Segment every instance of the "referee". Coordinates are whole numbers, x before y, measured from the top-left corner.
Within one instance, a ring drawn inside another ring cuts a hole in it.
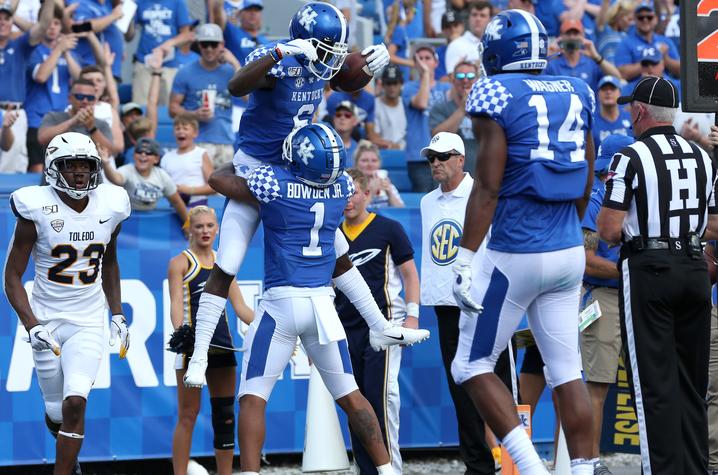
[[[598,229],[601,238],[611,244],[622,244],[618,266],[620,275],[619,306],[623,338],[626,345],[638,424],[643,473],[657,475],[707,474],[707,421],[705,400],[707,388],[711,300],[709,278],[700,238],[714,239],[718,228],[718,213],[714,193],[716,170],[707,154],[700,148],[677,134],[672,125],[679,102],[677,91],[669,81],[655,77],[645,77],[635,87],[631,95],[619,98],[619,104],[630,104],[631,121],[637,141],[615,155],[610,169],[603,206],[598,218]]]

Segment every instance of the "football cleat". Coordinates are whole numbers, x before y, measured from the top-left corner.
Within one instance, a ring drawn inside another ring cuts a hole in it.
[[[430,332],[425,329],[412,329],[393,325],[388,323],[382,331],[370,330],[369,340],[372,347],[375,351],[379,351],[387,349],[388,347],[397,345],[408,346],[421,342],[429,338]]]

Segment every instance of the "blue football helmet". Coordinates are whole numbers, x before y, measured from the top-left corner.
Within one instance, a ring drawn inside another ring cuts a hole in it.
[[[291,39],[304,39],[310,41],[316,48],[318,59],[312,62],[305,60],[305,65],[318,79],[329,80],[339,71],[348,53],[348,24],[342,12],[330,3],[313,2],[305,5],[292,17],[289,27],[289,34]]]
[[[283,144],[283,158],[290,163],[290,170],[299,180],[311,186],[324,187],[331,185],[340,177],[344,169],[346,161],[346,152],[342,140],[333,128],[322,123],[317,123],[304,126],[293,131],[285,140]]]
[[[530,13],[520,10],[507,10],[498,14],[490,21],[485,30],[479,47],[485,72],[489,76],[505,72],[537,70],[543,70],[547,64],[548,35],[540,20]]]

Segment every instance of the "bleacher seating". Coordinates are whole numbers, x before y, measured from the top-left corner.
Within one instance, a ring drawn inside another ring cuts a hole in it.
[[[169,115],[168,107],[164,106],[158,106],[158,123],[156,135],[156,138],[163,148],[168,149],[175,148],[175,141],[173,133],[173,120]]]
[[[405,152],[400,150],[383,150],[380,152],[382,163],[382,168],[388,171],[389,177],[392,182],[400,192],[411,192],[411,183],[408,174],[406,164]]]

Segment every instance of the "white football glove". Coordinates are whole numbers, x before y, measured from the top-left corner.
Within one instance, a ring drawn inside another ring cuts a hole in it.
[[[454,297],[460,309],[470,315],[480,313],[483,307],[475,302],[470,294],[472,279],[471,263],[476,252],[474,252],[460,246],[456,260],[453,266],[453,270],[455,277],[453,288]]]
[[[190,388],[200,388],[204,386],[205,380],[205,375],[208,363],[206,355],[203,358],[197,355],[192,355],[183,379],[185,387]]]
[[[31,347],[36,351],[52,350],[56,356],[60,356],[61,352],[60,345],[55,340],[50,333],[41,323],[28,330]]]
[[[110,328],[111,333],[109,342],[111,346],[114,346],[118,337],[120,340],[120,347],[119,354],[120,358],[125,358],[130,345],[130,335],[126,323],[125,317],[121,314],[117,314],[112,317]]]
[[[303,55],[310,61],[316,61],[318,57],[315,46],[309,41],[304,39],[295,39],[285,43],[278,43],[275,48],[275,52],[279,57],[280,60],[286,57],[299,55]]]
[[[380,42],[380,44],[370,46],[364,49],[360,54],[365,57],[369,71],[365,71],[369,74],[373,76],[377,74],[389,64],[390,60],[389,52],[384,44]]]

